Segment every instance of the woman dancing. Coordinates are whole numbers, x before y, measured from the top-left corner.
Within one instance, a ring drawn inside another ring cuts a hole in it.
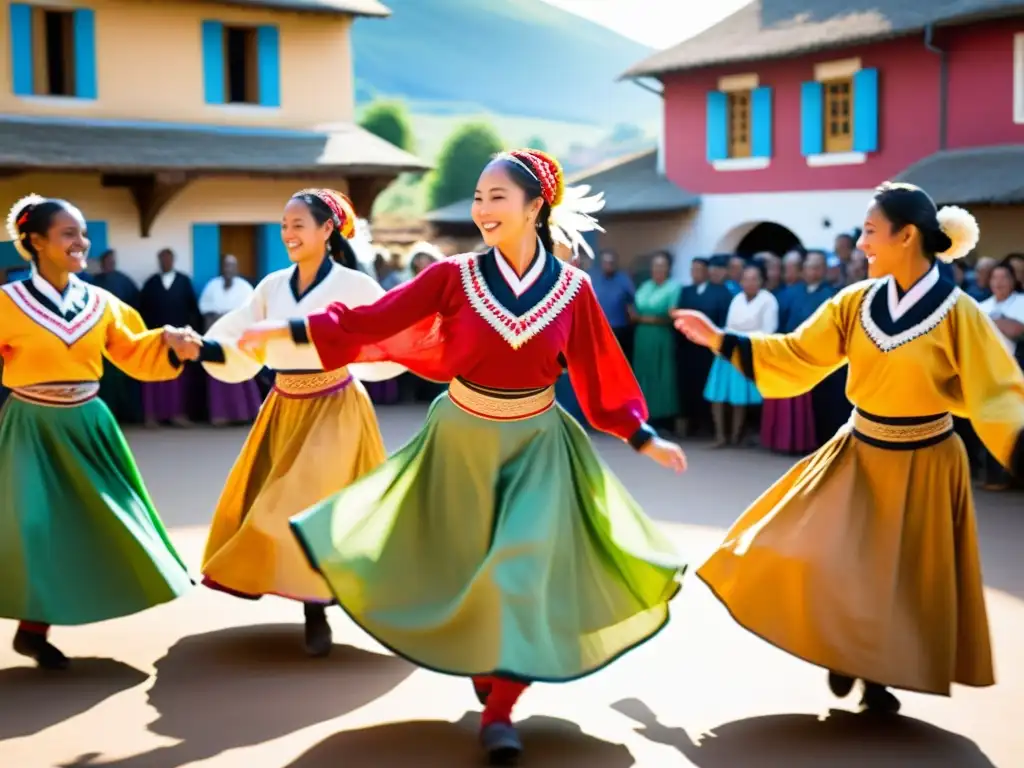
[[[479,177],[472,215],[491,250],[438,261],[370,306],[356,308],[339,303],[292,323],[264,323],[246,332],[242,343],[257,347],[289,340],[313,346],[331,369],[358,359],[394,359],[425,378],[451,381],[449,391],[435,400],[422,431],[380,468],[292,521],[294,530],[346,612],[381,643],[424,667],[471,678],[484,708],[480,739],[494,764],[516,760],[522,748],[511,720],[513,705],[531,681],[563,682],[590,674],[658,632],[666,624],[682,564],[670,544],[598,458],[583,429],[555,404],[554,384],[566,366],[589,423],[619,437],[660,464],[680,472],[686,464],[680,447],[659,439],[646,424],[646,404],[584,272],[553,256],[553,236],[578,245],[601,199],[584,197],[585,190],[564,189],[561,168],[553,158],[531,149],[498,155]]]
[[[371,303],[385,293],[374,279],[360,271],[348,239],[354,234],[355,212],[344,194],[324,189],[306,189],[295,194],[284,208],[281,235],[294,266],[267,275],[244,305],[220,318],[207,332],[207,343],[219,347],[217,359],[203,363],[209,375],[230,383],[251,380],[265,365],[276,371],[274,388],[262,407],[221,494],[208,537],[203,566],[204,584],[249,600],[272,594],[303,602],[305,614],[305,650],[312,656],[327,656],[332,646],[332,634],[324,610],[333,599],[324,579],[312,568],[287,524],[290,517],[335,492],[383,462],[386,454],[372,404],[359,379],[380,380],[400,375],[406,369],[392,363],[325,367],[313,346],[273,345],[256,358],[240,351],[235,344],[242,331],[256,322],[300,316],[337,302],[354,307]]]
[[[78,209],[66,201],[31,195],[14,204],[6,228],[19,254],[33,266],[29,278],[0,286],[0,354],[3,358],[3,384],[13,392],[0,415],[0,616],[20,620],[13,649],[46,669],[64,669],[70,662],[47,638],[50,625],[80,625],[128,615],[179,597],[192,583],[153,506],[125,440],[107,406],[98,397],[104,356],[133,378],[145,381],[171,380],[181,372],[182,360],[200,357],[200,338],[192,331],[168,328],[147,332],[137,312],[105,290],[89,285],[74,275],[84,269],[89,246],[84,218]]]
[[[862,708],[895,713],[901,704],[888,687],[949,696],[951,683],[988,687],[994,678],[967,457],[962,442],[954,435],[952,414],[969,416],[982,441],[999,461],[1019,473],[1024,471],[1024,378],[977,303],[939,275],[936,257],[948,263],[969,253],[978,241],[978,226],[968,212],[951,206],[938,211],[927,193],[911,185],[885,183],[875,193],[858,246],[867,254],[872,279],[850,286],[823,304],[811,319],[791,334],[746,337],[723,332],[698,312],[678,311],[676,326],[692,340],[711,348],[742,371],[767,397],[786,398],[806,392],[843,364],[849,362],[849,398],[857,406],[850,423],[767,491],[733,525],[722,546],[697,572],[742,626],[784,650],[829,670],[829,686],[838,697],[848,696],[857,680],[863,681]]]

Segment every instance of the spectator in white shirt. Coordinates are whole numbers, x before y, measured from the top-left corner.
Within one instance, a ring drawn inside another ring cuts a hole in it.
[[[1017,347],[1024,333],[1024,294],[1009,264],[1003,262],[992,269],[989,285],[992,295],[980,303],[981,307],[994,322],[1000,332],[1007,347],[1011,354],[1016,354]]]
[[[251,380],[235,384],[220,381],[208,376],[207,392],[210,421],[213,426],[223,426],[234,423],[248,423],[254,420],[262,404],[262,396],[256,380]],[[248,281],[238,275],[238,263],[236,257],[229,254],[222,258],[221,275],[211,280],[204,288],[199,300],[199,308],[207,329],[222,316],[244,305],[254,293],[254,288]]]

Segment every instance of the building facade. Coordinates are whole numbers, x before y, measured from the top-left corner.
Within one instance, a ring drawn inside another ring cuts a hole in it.
[[[1024,3],[959,2],[956,17],[945,17],[926,0],[912,0],[891,11],[860,13],[835,0],[756,0],[707,31],[632,68],[626,77],[660,79],[664,98],[664,163],[669,179],[700,196],[699,208],[676,247],[682,257],[732,252],[785,251],[794,246],[830,249],[836,236],[860,225],[873,188],[886,179],[904,179],[924,185],[940,203],[961,203],[974,211],[982,226],[981,251],[992,250],[994,255],[1024,248],[1012,226],[1016,203],[1024,202],[1020,146],[1024,141]],[[989,178],[977,178],[983,167],[973,160],[982,149],[988,168],[1003,168]]]
[[[350,194],[359,212],[368,214],[375,196],[402,171],[426,169],[426,164],[355,126],[350,28],[356,16],[386,17],[389,11],[376,0],[304,0],[209,2],[186,0],[141,3],[130,0],[48,0],[44,3],[0,2],[0,36],[5,52],[0,57],[0,205],[5,209],[28,193],[67,198],[80,207],[88,220],[93,257],[109,247],[117,251],[120,268],[139,280],[154,271],[156,252],[165,247],[175,251],[179,270],[193,274],[198,290],[218,272],[222,255],[235,254],[244,273],[253,280],[288,263],[279,235],[281,208],[293,192],[306,185],[329,186]]]

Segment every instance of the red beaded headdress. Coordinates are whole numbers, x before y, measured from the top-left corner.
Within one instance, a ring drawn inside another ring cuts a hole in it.
[[[331,212],[335,226],[340,234],[347,239],[351,239],[355,233],[356,225],[356,215],[353,204],[347,196],[335,190],[312,188],[299,191],[293,197],[304,198],[308,204],[312,202],[310,198],[315,197],[325,204]]]
[[[593,258],[593,250],[583,237],[583,232],[604,231],[593,215],[604,207],[603,193],[589,194],[591,190],[589,185],[566,187],[564,174],[560,164],[554,157],[535,149],[521,149],[511,151],[498,156],[523,168],[539,182],[543,199],[547,202],[551,210],[549,223],[553,241],[570,248],[575,258],[581,249]]]

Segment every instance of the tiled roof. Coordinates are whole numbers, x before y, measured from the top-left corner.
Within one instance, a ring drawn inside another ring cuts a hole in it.
[[[301,12],[316,12],[371,17],[386,17],[391,15],[391,10],[377,0],[205,0],[209,2],[229,5]]]
[[[91,170],[117,172],[191,171],[266,174],[339,172],[343,174],[395,173],[430,169],[429,164],[353,124],[339,124],[315,131],[246,129],[212,126],[81,121],[17,117],[0,115],[0,168]]]
[[[915,163],[898,176],[897,180],[915,184],[926,190],[938,204],[1007,204],[1024,202],[1024,145],[1018,144],[940,151]]]
[[[605,192],[606,207],[596,215],[600,218],[636,214],[680,211],[695,207],[699,202],[699,197],[680,188],[657,171],[657,150],[646,150],[587,169],[566,179],[570,185],[589,184],[595,192]],[[472,200],[463,200],[428,213],[425,219],[437,224],[467,224],[472,222],[470,212]]]
[[[989,17],[1008,16],[1024,12],[1024,3],[1017,0],[875,0],[753,0],[749,4],[703,32],[670,48],[659,52],[640,62],[624,73],[623,78],[655,76],[715,65],[786,57],[858,43],[865,43],[918,32],[930,25],[950,24]]]

